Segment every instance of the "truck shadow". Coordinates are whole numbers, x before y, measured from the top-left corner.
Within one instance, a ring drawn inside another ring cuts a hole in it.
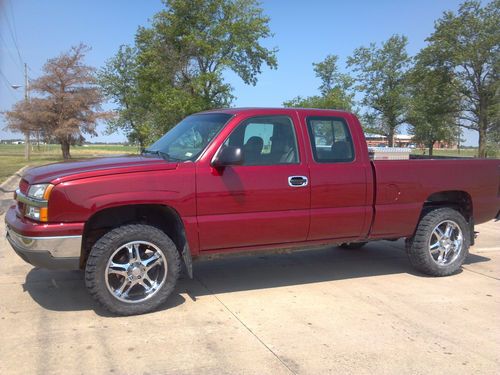
[[[288,253],[222,257],[217,259],[198,261],[194,263],[195,280],[191,280],[185,276],[181,277],[175,290],[166,303],[158,310],[165,310],[183,304],[186,297],[194,301],[199,297],[214,294],[263,289],[357,278],[368,278],[382,275],[401,274],[409,274],[421,277],[428,277],[413,270],[407,259],[402,242],[391,242],[381,241],[376,243],[368,244],[365,248],[357,250],[345,250],[337,247],[333,247]],[[85,287],[83,271],[52,271],[34,268],[28,273],[23,287],[38,304],[47,310],[62,311],[75,311],[92,309],[100,316],[113,316],[96,303],[88,293]],[[489,261],[491,259],[471,253],[464,264],[470,264]]]

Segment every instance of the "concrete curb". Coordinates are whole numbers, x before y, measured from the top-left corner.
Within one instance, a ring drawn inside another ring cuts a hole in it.
[[[4,182],[0,184],[0,193],[7,193],[11,191],[5,189],[9,184],[11,184],[14,179],[19,178],[22,172],[30,166],[25,166],[21,168],[12,175],[5,180]]]

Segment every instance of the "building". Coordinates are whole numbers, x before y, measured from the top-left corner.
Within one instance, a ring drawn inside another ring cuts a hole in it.
[[[413,135],[394,135],[394,147],[424,148],[428,147],[427,145],[419,144],[413,142]],[[365,136],[368,147],[388,147],[388,141],[386,136],[375,134],[365,133]],[[434,144],[433,149],[456,149],[457,145],[453,143],[439,142],[439,141]]]
[[[375,134],[365,133],[365,136],[368,147],[384,147],[388,146],[388,141],[386,136]],[[394,147],[414,147],[414,144],[412,142],[413,136],[411,135],[394,135]]]

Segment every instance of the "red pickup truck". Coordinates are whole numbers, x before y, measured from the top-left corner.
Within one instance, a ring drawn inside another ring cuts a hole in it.
[[[91,294],[111,312],[126,315],[151,311],[166,300],[174,288],[183,263],[192,278],[192,259],[202,255],[289,248],[307,248],[335,243],[348,248],[362,247],[367,241],[405,238],[410,262],[421,272],[436,276],[450,275],[459,269],[474,241],[474,225],[498,217],[500,206],[500,160],[371,160],[360,123],[353,114],[339,111],[308,109],[226,109],[190,115],[138,156],[114,157],[54,164],[30,169],[25,173],[15,194],[16,204],[6,213],[7,237],[15,251],[26,261],[36,266],[58,269],[81,269],[85,271],[85,282]]]

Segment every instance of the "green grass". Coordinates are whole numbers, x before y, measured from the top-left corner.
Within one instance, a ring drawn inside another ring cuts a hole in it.
[[[63,161],[59,145],[41,145],[39,150],[36,146],[32,146],[30,161],[27,162],[24,158],[24,145],[20,145],[0,144],[0,184],[18,170],[26,165],[30,166],[34,166]],[[117,145],[89,145],[87,146],[75,146],[71,148],[72,159],[77,159],[128,154],[134,154],[138,153],[138,148],[133,146]]]
[[[477,157],[478,152],[477,148],[468,148],[466,149],[461,149],[459,153],[457,149],[434,149],[433,151],[433,155],[438,156],[447,156],[470,157]],[[428,149],[414,149],[411,154],[420,155],[428,155]]]

